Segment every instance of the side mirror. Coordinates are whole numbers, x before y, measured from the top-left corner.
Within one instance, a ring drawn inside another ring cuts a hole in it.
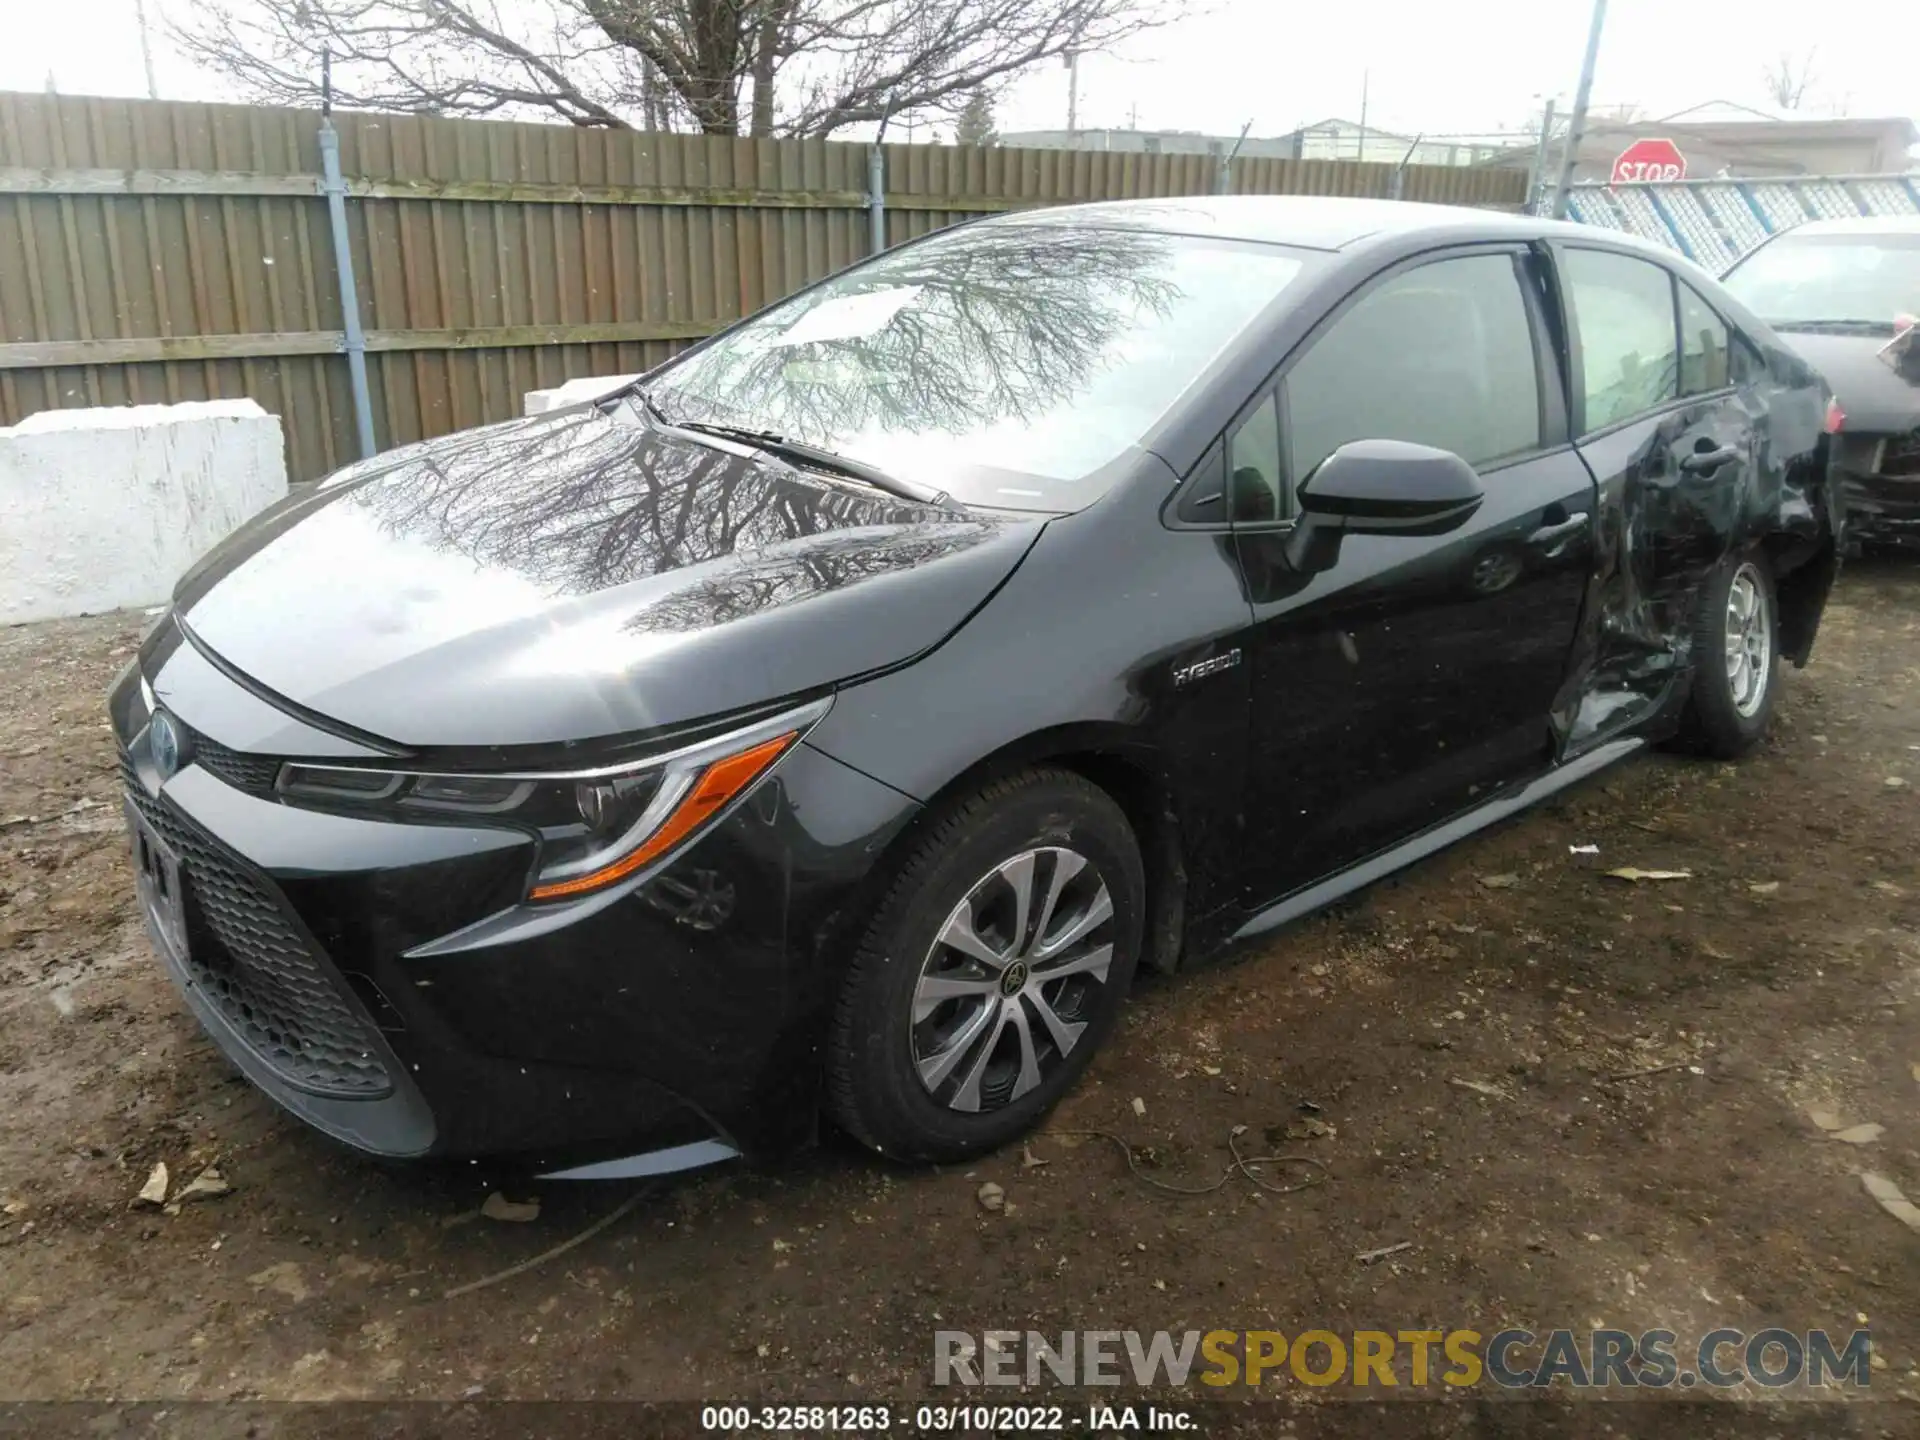
[[[1457,454],[1432,447],[1392,440],[1357,440],[1337,448],[1310,475],[1298,491],[1303,518],[1312,524],[1351,533],[1425,535],[1443,534],[1466,522],[1485,497],[1475,469]]]

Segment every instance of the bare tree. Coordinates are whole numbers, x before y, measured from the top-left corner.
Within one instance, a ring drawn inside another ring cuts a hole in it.
[[[1801,109],[1815,80],[1814,60],[1817,53],[1817,47],[1798,56],[1783,52],[1774,61],[1763,68],[1763,85],[1768,96],[1779,109],[1796,110]]]
[[[957,117],[977,91],[990,93],[1028,68],[1068,51],[1099,51],[1181,14],[1176,0],[194,0],[176,0],[171,34],[192,59],[233,79],[248,98],[267,103],[310,104],[319,97],[323,54],[332,56],[335,100],[345,107],[439,114],[554,116],[585,127],[687,126],[709,134],[828,136],[851,126],[913,116]]]

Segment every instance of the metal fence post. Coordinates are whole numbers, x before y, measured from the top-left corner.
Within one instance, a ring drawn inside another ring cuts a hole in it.
[[[363,459],[377,454],[365,357],[365,337],[362,329],[345,210],[346,187],[340,166],[337,134],[324,110],[318,135],[323,170],[322,187],[328,207],[343,319],[344,341],[359,448]]]
[[[1216,151],[1218,158],[1215,171],[1214,194],[1227,195],[1233,193],[1232,166],[1251,128],[1252,122],[1250,118],[1243,126],[1231,149],[1223,153]]]
[[[868,205],[870,229],[870,253],[876,255],[887,249],[885,209],[885,159],[882,145],[877,141],[870,146],[868,157]]]
[[[1417,135],[1389,177],[1388,184],[1388,198],[1398,202],[1404,198],[1406,169],[1424,136]]]
[[[1540,136],[1534,157],[1529,170],[1527,198],[1525,213],[1536,214],[1542,209],[1547,168],[1551,152],[1551,138],[1555,115],[1555,102],[1550,98],[1544,102]]]

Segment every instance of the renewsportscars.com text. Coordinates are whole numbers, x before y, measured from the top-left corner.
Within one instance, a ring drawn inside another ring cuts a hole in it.
[[[935,1331],[933,1381],[937,1386],[1101,1385],[1247,1387],[1282,1385],[1377,1387],[1480,1386],[1526,1389],[1562,1384],[1574,1388],[1729,1388],[1749,1383],[1767,1388],[1871,1383],[1872,1333],[1860,1328],[1838,1339],[1823,1330],[1716,1328],[1687,1343],[1672,1330],[1629,1331],[1601,1328],[1588,1331],[1504,1329],[1488,1336],[1473,1329],[1333,1332],[1319,1328],[1290,1336],[1272,1330],[1023,1332],[1010,1330]]]

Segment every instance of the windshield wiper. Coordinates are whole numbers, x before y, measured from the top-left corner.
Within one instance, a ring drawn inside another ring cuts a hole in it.
[[[1895,328],[1893,321],[1879,321],[1856,319],[1806,319],[1798,320],[1770,321],[1771,327],[1778,331],[1847,334],[1892,334]]]
[[[751,445],[781,458],[851,477],[873,487],[906,499],[930,505],[943,505],[950,499],[948,492],[907,480],[860,461],[769,431],[698,421],[670,422],[678,428],[734,440]]]
[[[701,421],[680,421],[667,416],[644,388],[637,386],[626,392],[634,396],[658,424],[744,443],[787,460],[852,478],[896,496],[924,504],[939,506],[950,502],[950,493],[907,480],[860,461],[769,431]]]

